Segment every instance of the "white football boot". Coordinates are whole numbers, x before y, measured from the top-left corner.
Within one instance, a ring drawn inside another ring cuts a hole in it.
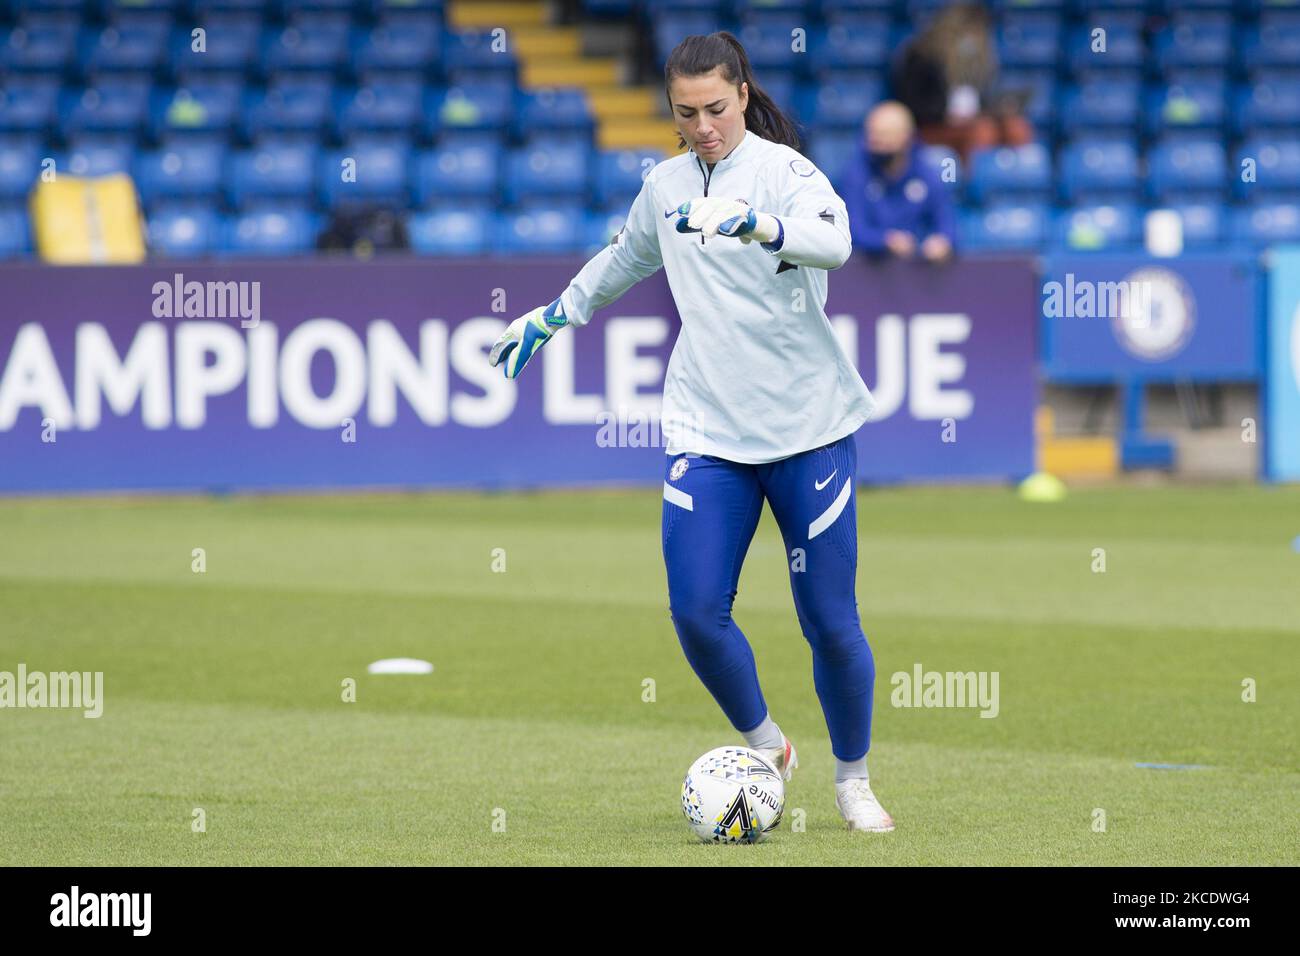
[[[790,781],[793,770],[798,766],[797,755],[792,743],[783,735],[783,746],[775,748],[755,748],[757,752],[769,760],[781,774],[784,781]]]
[[[836,804],[850,831],[889,832],[895,829],[894,820],[882,807],[872,792],[867,778],[852,778],[836,785]]]

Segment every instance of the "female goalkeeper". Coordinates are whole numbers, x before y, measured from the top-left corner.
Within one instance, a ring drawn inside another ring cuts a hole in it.
[[[514,321],[493,347],[489,359],[513,379],[560,327],[587,325],[594,311],[616,300],[635,283],[664,267],[682,321],[664,385],[661,432],[668,442],[663,496],[662,539],[672,620],[688,662],[749,746],[765,753],[788,780],[797,760],[794,748],[768,714],[749,643],[731,616],[741,565],[767,499],[784,538],[797,617],[812,650],[813,676],[836,759],[836,803],[850,830],[891,831],[895,825],[870,790],[866,757],[870,744],[874,666],[856,604],[855,432],[870,416],[875,403],[853,364],[839,345],[825,314],[827,275],[850,257],[851,239],[845,205],[821,171],[799,153],[796,128],[756,84],[742,44],[729,32],[687,37],[669,56],[664,72],[668,103],[686,151],[649,171],[621,232],[585,265],[557,300]]]

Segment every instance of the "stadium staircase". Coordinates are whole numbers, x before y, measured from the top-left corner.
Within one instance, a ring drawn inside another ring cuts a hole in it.
[[[1036,470],[1045,471],[1065,480],[1114,478],[1119,472],[1119,454],[1117,441],[1110,435],[1090,435],[1064,436],[1056,434],[1054,409],[1047,405],[1039,405],[1035,417],[1037,456]]]
[[[673,122],[662,114],[662,91],[651,85],[632,86],[624,83],[624,62],[617,56],[595,56],[584,54],[582,27],[554,25],[550,21],[550,5],[542,0],[509,0],[500,3],[489,0],[456,0],[448,6],[448,24],[457,28],[489,29],[504,26],[521,65],[520,83],[524,88],[577,87],[585,90],[596,124],[596,145],[603,150],[652,148],[670,155],[677,153],[678,136]]]

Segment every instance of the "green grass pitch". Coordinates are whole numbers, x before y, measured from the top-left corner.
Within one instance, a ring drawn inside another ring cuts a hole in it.
[[[1300,487],[1230,486],[1078,489],[1059,505],[1024,504],[1006,487],[859,489],[859,609],[878,665],[871,770],[874,789],[899,826],[893,834],[847,834],[833,805],[833,759],[792,606],[784,550],[767,511],[744,567],[734,614],[753,645],[770,709],[801,752],[781,830],[761,846],[703,846],[688,833],[678,799],[684,770],[703,751],[740,740],[684,661],[669,618],[661,550],[657,492],[0,500],[0,669],[104,671],[105,705],[98,721],[69,710],[0,710],[0,864],[853,864],[1300,864],[1296,741],[1300,735]],[[973,709],[892,708],[890,676],[920,663],[926,670],[999,672],[1000,714],[985,720]],[[367,676],[369,661],[402,655],[433,661],[431,676]],[[1194,770],[1139,769],[1139,762],[1202,765]],[[206,573],[191,570],[193,548],[205,549]],[[356,702],[343,701],[344,679],[356,679]],[[1095,548],[1105,549],[1106,572],[1093,572]],[[1244,680],[1254,679],[1257,700],[1242,701]],[[195,808],[204,810],[206,832],[192,829]],[[492,570],[496,548],[504,549],[505,572]]]

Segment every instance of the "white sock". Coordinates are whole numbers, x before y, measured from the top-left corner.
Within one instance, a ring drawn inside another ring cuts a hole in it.
[[[772,720],[769,713],[758,726],[749,731],[742,732],[748,746],[754,749],[770,749],[782,747],[784,743],[784,738],[778,726]]]
[[[844,761],[837,758],[835,781],[838,784],[853,778],[869,779],[866,755],[855,761]]]

